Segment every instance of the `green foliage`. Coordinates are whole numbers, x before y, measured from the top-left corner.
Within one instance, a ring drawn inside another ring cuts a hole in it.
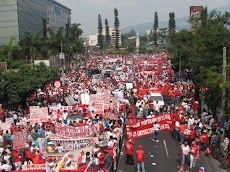
[[[111,44],[111,38],[109,30],[108,20],[106,19],[105,18],[105,23],[106,35],[106,39],[105,37],[106,41],[106,48],[110,48]]]
[[[0,83],[0,102],[3,103],[10,103],[12,104],[20,102],[20,103],[24,104],[27,97],[29,96],[35,91],[39,88],[41,88],[52,81],[57,79],[60,78],[60,73],[58,69],[54,68],[48,68],[43,62],[38,65],[33,66],[35,67],[31,67],[31,65],[22,65],[18,71],[17,72],[13,71],[8,72],[4,71],[0,71],[1,82]]]
[[[100,14],[98,16],[98,44],[100,49],[103,49],[103,40],[102,29],[103,31],[102,20]]]
[[[176,28],[175,17],[175,16],[174,12],[170,13],[169,14],[169,43],[172,44],[174,43],[174,36]]]
[[[19,60],[14,60],[7,58],[3,56],[1,57],[0,58],[0,62],[7,62],[7,69],[18,69],[23,65],[25,64],[25,61],[21,59]]]
[[[157,44],[157,36],[158,22],[158,16],[157,12],[155,12],[154,19],[154,23],[153,27],[154,33],[154,43],[156,47]]]
[[[73,23],[71,26],[70,30],[70,34],[72,35],[74,40],[78,40],[81,35],[83,34],[83,30],[78,26],[82,25],[79,23]]]
[[[223,49],[224,45],[227,49],[228,53],[230,49],[230,32],[228,28],[229,18],[229,13],[222,14],[213,10],[209,15],[206,7],[201,12],[202,14],[200,18],[194,18],[189,21],[192,25],[191,30],[182,30],[174,35],[174,41],[172,47],[173,52],[172,59],[173,64],[175,65],[174,68],[178,72],[179,68],[180,57],[181,61],[182,71],[188,69],[191,73],[191,77],[196,86],[196,99],[198,99],[199,93],[199,88],[204,87],[208,87],[208,90],[204,92],[205,101],[216,116],[216,108],[221,106],[221,100],[222,88],[227,88],[227,101],[226,108],[228,115],[230,111],[230,104],[229,87],[229,82],[223,84],[222,77],[222,67]],[[229,52],[227,57],[227,62],[229,62]],[[229,70],[227,73],[230,74]],[[228,76],[228,80],[230,79]]]
[[[114,23],[114,27],[116,31],[115,36],[116,36],[115,43],[115,48],[118,49],[119,47],[119,28],[120,24],[118,16],[118,11],[115,7],[114,10],[114,15],[115,19]]]

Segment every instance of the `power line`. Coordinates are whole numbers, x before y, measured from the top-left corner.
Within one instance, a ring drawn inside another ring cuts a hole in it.
[[[7,6],[10,6],[13,10],[17,12],[18,11],[19,15],[20,13],[19,12],[21,11],[17,10],[11,6],[11,5],[4,0],[3,1],[7,4],[9,5]],[[31,24],[39,26],[41,25],[35,24],[30,21],[25,17],[21,14],[21,16]],[[16,3],[18,4],[17,1]]]
[[[30,7],[30,9],[32,9],[32,10],[36,13],[43,19],[43,17],[35,10],[33,10],[33,8],[31,8],[31,7],[27,2],[23,0],[23,1],[26,5]],[[39,5],[41,5],[40,3]],[[33,2],[34,2],[34,1],[33,0]]]
[[[32,16],[33,16],[33,13],[28,12],[24,7],[17,2],[17,0],[14,1],[16,2],[18,6],[22,7],[25,11],[26,12]],[[38,21],[38,23],[42,24],[36,17],[32,17],[37,21]],[[18,11],[19,11],[19,10],[18,9]],[[33,9],[33,11],[34,11],[34,10]],[[23,11],[22,10],[22,12],[23,12]],[[42,17],[42,19],[43,19],[43,18]]]

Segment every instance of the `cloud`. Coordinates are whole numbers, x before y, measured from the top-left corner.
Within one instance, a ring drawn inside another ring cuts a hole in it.
[[[109,0],[88,0],[88,4],[91,5],[104,5],[102,6],[106,5],[109,5],[110,4]]]

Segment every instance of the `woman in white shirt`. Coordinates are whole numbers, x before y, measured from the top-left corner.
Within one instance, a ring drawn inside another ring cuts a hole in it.
[[[182,154],[182,158],[181,165],[183,165],[183,167],[186,160],[188,161],[188,157],[190,150],[190,148],[187,141],[185,141],[184,144],[181,145]]]
[[[154,125],[153,123],[154,135],[154,136],[152,140],[153,141],[159,142],[159,138],[160,126],[156,120]]]

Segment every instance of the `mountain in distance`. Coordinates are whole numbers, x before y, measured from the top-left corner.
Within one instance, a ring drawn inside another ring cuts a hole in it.
[[[132,28],[133,29],[136,31],[138,31],[140,35],[145,35],[146,31],[147,30],[151,30],[153,27],[153,22],[148,22],[150,23],[137,24],[139,25],[124,27],[126,28],[122,28],[122,34],[124,34],[130,32]],[[176,30],[188,29],[190,28],[190,24],[187,21],[189,20],[189,16],[185,16],[187,17],[177,18],[176,19]],[[230,13],[230,3],[229,5],[218,8],[214,9],[219,12],[224,13],[225,11],[229,11]],[[168,21],[159,21],[159,28],[168,28]]]

